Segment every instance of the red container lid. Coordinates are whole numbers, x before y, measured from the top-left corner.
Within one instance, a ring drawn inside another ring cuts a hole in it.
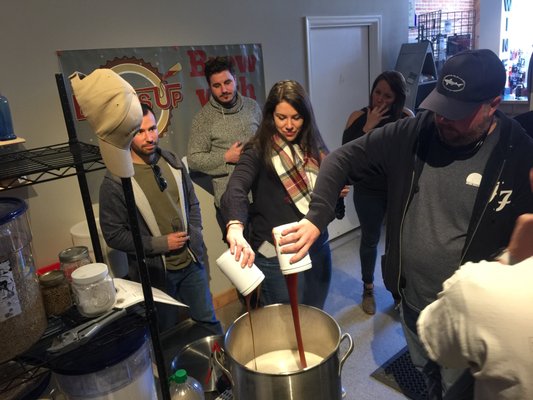
[[[57,270],[61,269],[60,268],[60,263],[58,262],[56,262],[40,268],[37,271],[37,275],[42,275],[50,271]]]

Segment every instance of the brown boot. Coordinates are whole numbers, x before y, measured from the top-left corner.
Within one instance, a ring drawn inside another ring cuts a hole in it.
[[[362,307],[364,312],[370,315],[374,315],[376,311],[376,307],[374,295],[373,290],[373,284],[370,285],[372,286],[367,286],[365,283],[363,289],[363,294]]]

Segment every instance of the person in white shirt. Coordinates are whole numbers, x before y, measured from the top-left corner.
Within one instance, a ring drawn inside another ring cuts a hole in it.
[[[475,380],[474,394],[475,400],[508,399],[533,399],[533,214],[524,214],[518,218],[506,253],[497,261],[482,261],[478,263],[466,263],[452,277],[445,281],[437,299],[423,310],[417,322],[419,336],[430,358],[443,366],[453,368],[469,368]],[[533,192],[533,168],[530,172],[531,187]]]

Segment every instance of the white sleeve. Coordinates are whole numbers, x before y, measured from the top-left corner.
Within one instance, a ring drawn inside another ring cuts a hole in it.
[[[466,368],[469,366],[467,357],[464,352],[465,347],[464,339],[466,334],[465,315],[463,312],[465,305],[464,305],[459,276],[459,270],[455,275],[445,282],[443,291],[439,293],[438,299],[426,307],[419,316],[417,323],[417,328],[420,339],[428,354],[429,358],[441,365],[451,368]]]

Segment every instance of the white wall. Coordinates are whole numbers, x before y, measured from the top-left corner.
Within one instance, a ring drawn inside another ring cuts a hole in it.
[[[478,41],[477,42],[477,48],[486,48],[491,50],[498,54],[500,53],[501,44],[500,33],[502,10],[502,4],[503,0],[479,0],[479,28],[477,34]]]
[[[67,141],[67,136],[54,76],[59,70],[56,50],[206,44],[261,43],[263,47],[266,88],[281,79],[295,79],[303,83],[307,82],[306,67],[304,16],[379,15],[383,16],[383,69],[394,68],[401,43],[407,42],[408,0],[376,0],[371,2],[347,0],[234,0],[226,3],[210,0],[128,0],[93,0],[3,1],[0,17],[0,90],[10,100],[16,135],[27,139],[26,148],[33,148]],[[56,262],[59,251],[71,245],[69,231],[70,227],[85,218],[76,178],[65,179],[36,185],[30,189],[9,191],[3,195],[30,197],[29,202],[37,267]],[[199,196],[203,209],[204,231],[211,266],[224,249],[214,217],[212,202],[205,193],[200,192]],[[212,290],[216,295],[229,287],[228,281],[212,267]],[[98,201],[97,189],[101,173],[91,173],[93,203]],[[365,105],[353,104],[354,109]],[[330,92],[329,97],[335,99],[335,94]]]

